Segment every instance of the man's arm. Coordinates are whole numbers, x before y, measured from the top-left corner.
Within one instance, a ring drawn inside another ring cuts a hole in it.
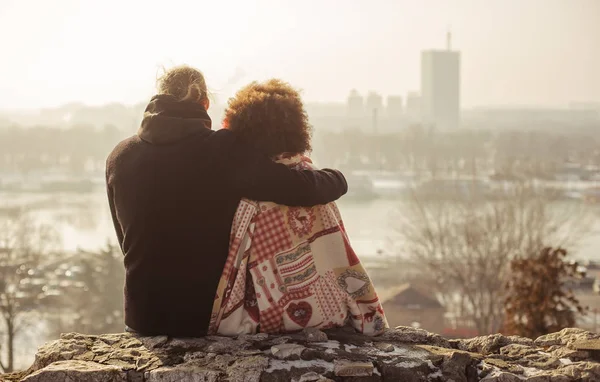
[[[230,179],[232,187],[243,197],[260,201],[269,201],[290,206],[304,206],[308,207],[331,202],[337,200],[347,192],[347,183],[341,172],[329,169],[317,170],[293,170],[282,164],[275,163],[263,154],[238,139],[233,132],[218,132],[231,135],[228,140],[231,144],[228,159],[230,163]]]
[[[113,193],[112,189],[108,181],[108,173],[106,179],[106,184],[108,200],[111,214],[113,223],[116,233],[119,247],[124,254],[123,247],[123,243],[124,235],[121,228],[120,223],[118,222],[115,205]]]

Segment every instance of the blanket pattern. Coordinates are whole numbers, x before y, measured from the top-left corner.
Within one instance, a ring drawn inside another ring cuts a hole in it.
[[[271,333],[293,332],[308,327],[324,329],[350,325],[360,332],[369,335],[379,334],[389,326],[375,289],[367,273],[350,245],[339,211],[334,203],[309,208],[284,206],[268,202],[257,202],[244,199],[239,204],[232,226],[229,254],[220,280],[214,302],[209,329],[209,334],[236,335],[260,332]],[[303,156],[280,157],[279,162],[298,169],[314,169],[310,159]]]

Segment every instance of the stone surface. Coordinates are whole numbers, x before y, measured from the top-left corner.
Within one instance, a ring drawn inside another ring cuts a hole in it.
[[[376,348],[385,352],[390,352],[394,351],[395,348],[394,345],[387,343],[381,342],[379,342],[375,344]]]
[[[297,379],[293,379],[292,382],[327,382],[334,381],[321,375],[315,372],[311,372],[304,374]]]
[[[462,350],[484,354],[489,354],[497,352],[502,347],[512,344],[518,344],[528,346],[533,346],[533,340],[526,338],[515,336],[506,336],[499,334],[493,334],[495,335],[476,337],[472,339],[462,340],[458,342],[458,348]]]
[[[60,361],[51,364],[39,371],[33,373],[23,379],[24,382],[62,382],[70,379],[77,381],[112,382],[128,382],[127,373],[118,366],[100,364],[95,362],[76,360]]]
[[[463,340],[447,340],[437,335],[418,329],[399,327],[377,337],[366,337],[344,329],[324,332],[308,330],[283,336],[245,335],[236,338],[218,337],[194,338],[138,337],[129,333],[111,334],[95,336],[72,333],[62,335],[60,339],[46,344],[38,350],[34,363],[29,369],[21,373],[0,376],[0,380],[32,382],[79,381],[102,382],[168,382],[172,381],[309,382],[348,381],[374,382],[378,381],[435,382],[447,381],[464,382],[484,381],[495,382],[527,381],[538,382],[600,381],[600,364],[594,359],[600,348],[600,335],[577,329],[568,329],[533,340],[524,338],[495,335]]]
[[[599,351],[600,349],[600,339],[594,339],[592,340],[585,340],[579,341],[572,343],[570,347],[573,349],[577,350],[588,351]]]
[[[336,360],[334,363],[334,375],[342,377],[356,377],[369,376],[373,375],[374,367],[373,362],[355,362],[344,360]]]
[[[596,339],[600,338],[600,334],[594,333],[589,332],[581,329],[573,328],[567,328],[559,332],[546,335],[540,337],[535,340],[535,345],[541,347],[547,347],[555,345],[566,345],[568,346],[576,342],[588,340]]]
[[[275,345],[271,347],[271,351],[272,355],[279,359],[300,359],[300,357],[305,348],[304,346],[298,344],[288,343],[283,344]]]
[[[302,331],[305,335],[308,342],[323,342],[328,341],[328,339],[327,335],[323,331],[313,328],[307,328]]]

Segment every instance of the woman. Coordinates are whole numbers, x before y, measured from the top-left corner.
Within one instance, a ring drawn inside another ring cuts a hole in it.
[[[308,327],[325,329],[349,324],[362,333],[372,335],[380,334],[388,324],[373,284],[350,245],[338,209],[334,203],[307,208],[299,207],[288,207],[270,202],[259,202],[243,199],[239,204],[232,226],[229,255],[221,277],[214,304],[209,332],[227,335],[262,332],[269,333],[291,332]],[[277,162],[295,169],[314,169],[310,159],[303,155],[310,150],[311,130],[303,104],[297,91],[288,84],[275,79],[262,83],[254,82],[242,89],[230,101],[225,114],[224,127],[233,131]]]

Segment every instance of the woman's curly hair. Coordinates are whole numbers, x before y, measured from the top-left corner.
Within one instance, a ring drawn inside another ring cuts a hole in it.
[[[283,153],[302,154],[311,150],[311,141],[312,128],[308,122],[308,117],[298,91],[289,84],[278,79],[271,79],[264,82],[253,82],[239,90],[234,97],[228,101],[228,107],[225,112],[224,123],[227,128],[235,132],[248,142],[271,157],[275,157]]]

